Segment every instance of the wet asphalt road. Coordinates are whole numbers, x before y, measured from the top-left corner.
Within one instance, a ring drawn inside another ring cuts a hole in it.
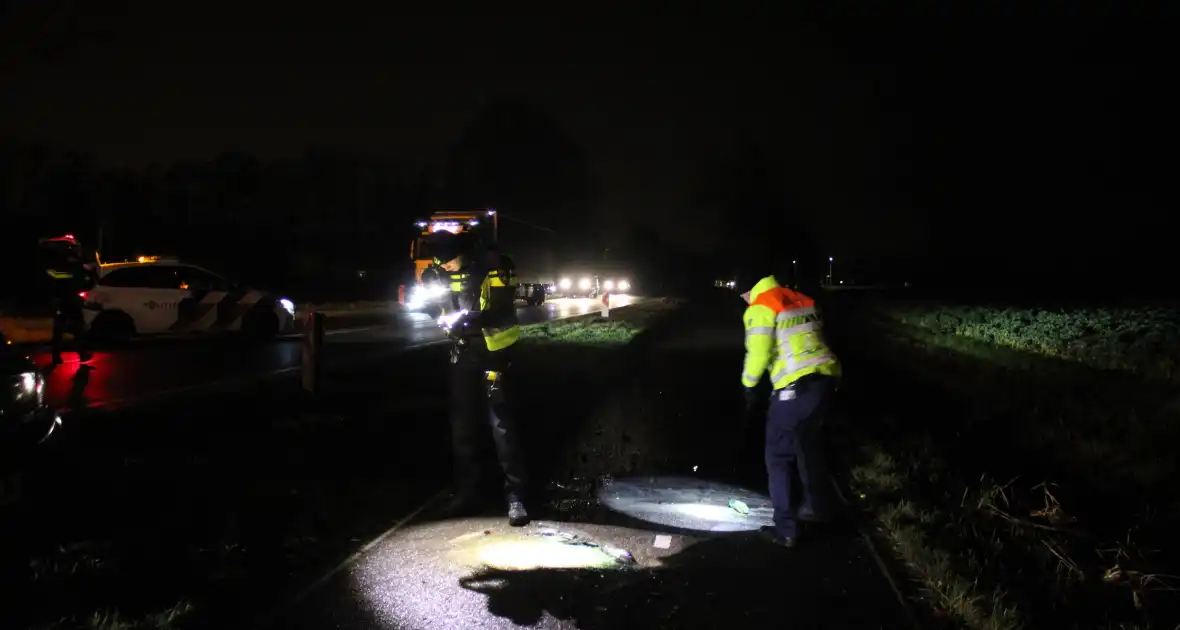
[[[507,528],[500,505],[484,517],[448,518],[431,503],[387,521],[391,529],[362,548],[346,563],[267,616],[242,626],[270,630],[432,630],[436,628],[586,630],[625,628],[827,628],[877,630],[914,627],[906,610],[851,516],[822,528],[804,527],[807,540],[794,550],[781,550],[758,540],[757,528],[770,522],[771,509],[763,488],[737,485],[720,474],[740,455],[741,423],[731,419],[719,426],[716,421],[740,400],[727,398],[717,384],[733,381],[732,367],[741,356],[741,330],[731,324],[736,309],[698,309],[666,328],[647,354],[632,356],[627,377],[590,402],[590,415],[562,414],[566,429],[579,426],[635,443],[654,464],[626,476],[599,478],[600,484],[575,479],[551,485],[547,502],[533,511],[539,520],[523,528]],[[616,469],[618,462],[594,447],[595,431],[575,429],[582,444],[570,454],[555,446],[547,456],[600,459],[584,471]],[[729,506],[733,498],[747,504],[746,515]]]
[[[93,360],[86,366],[79,365],[74,354],[67,351],[64,365],[52,367],[48,352],[42,351],[32,355],[38,366],[47,370],[46,395],[48,404],[64,412],[91,409],[112,409],[130,406],[162,396],[217,386],[243,385],[263,377],[297,373],[301,362],[302,345],[298,337],[262,344],[247,344],[231,337],[206,339],[143,339],[121,349],[96,352]],[[397,313],[386,316],[356,316],[342,317],[329,324],[324,352],[327,363],[332,366],[389,357],[406,349],[445,340],[432,317],[417,313]],[[517,307],[521,324],[531,324],[590,313],[602,308],[600,301],[587,299],[554,299],[539,307]],[[612,306],[624,306],[635,298],[622,296],[612,298]]]

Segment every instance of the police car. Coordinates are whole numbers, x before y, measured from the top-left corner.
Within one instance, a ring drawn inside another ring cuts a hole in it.
[[[292,301],[254,290],[242,288],[221,276],[201,267],[172,258],[140,256],[136,261],[100,264],[97,285],[84,294],[84,315],[88,333],[99,339],[124,340],[136,335],[241,332],[257,338],[268,338],[295,331],[295,307]]]

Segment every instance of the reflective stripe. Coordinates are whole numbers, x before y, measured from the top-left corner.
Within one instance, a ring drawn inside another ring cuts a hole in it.
[[[73,274],[69,272],[61,272],[54,270],[47,270],[48,275],[55,279],[68,279],[73,277]]]
[[[753,376],[748,373],[743,372],[742,378],[743,384],[749,387],[756,387],[761,378],[761,375]]]
[[[788,341],[790,337],[799,334],[819,331],[822,327],[819,322],[809,322],[776,331],[776,337],[780,344]]]
[[[519,326],[513,326],[505,329],[485,328],[483,332],[486,345],[489,351],[495,351],[502,350],[516,343],[520,337],[520,330]]]
[[[775,330],[773,327],[753,327],[746,330],[746,337],[758,335],[766,335],[768,336],[774,334]]]
[[[774,373],[771,378],[773,384],[777,384],[779,380],[801,370],[835,362],[835,357],[829,353],[825,352],[824,354],[800,360],[789,360],[786,365]]]
[[[817,315],[817,311],[815,307],[799,307],[786,310],[776,314],[776,323],[797,317],[803,317]]]
[[[822,324],[816,307],[800,307],[785,310],[776,314],[776,347],[776,351],[771,363],[780,365],[771,375],[772,386],[777,390],[801,376],[800,372],[811,371],[820,366],[836,362],[836,358],[821,340],[819,347],[795,353],[791,341],[800,335],[817,334],[822,330]]]
[[[468,273],[454,272],[449,274],[450,283],[449,283],[451,292],[458,293],[462,291],[464,282],[468,278],[469,274]]]

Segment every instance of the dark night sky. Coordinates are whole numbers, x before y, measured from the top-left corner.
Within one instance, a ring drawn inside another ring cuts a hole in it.
[[[718,16],[583,15],[547,18],[483,14],[425,17],[373,10],[379,3],[183,3],[127,1],[75,4],[69,19],[52,21],[49,1],[13,14],[48,27],[34,36],[5,23],[0,98],[0,133],[88,150],[104,162],[135,166],[187,157],[204,158],[230,146],[265,156],[296,154],[312,143],[354,147],[412,161],[438,162],[480,106],[499,96],[522,98],[551,112],[588,153],[604,193],[597,213],[620,225],[641,213],[645,221],[670,225],[680,241],[705,243],[719,223],[713,217],[685,216],[698,166],[709,151],[725,154],[746,139],[771,141],[788,166],[784,176],[819,237],[841,256],[914,252],[964,218],[965,209],[994,202],[1023,185],[995,169],[996,161],[1029,166],[1079,148],[1063,118],[1086,120],[1087,137],[1106,144],[1097,161],[1114,161],[1126,145],[1120,101],[1137,75],[1119,64],[1140,62],[1134,55],[1108,56],[1109,38],[1125,22],[1117,10],[1028,21],[1023,32],[1011,36],[1003,11],[987,16],[940,15],[939,9],[901,14],[755,9]],[[974,218],[978,226],[955,247],[984,249],[989,238],[1014,229]],[[1065,144],[1039,132],[1031,150],[1053,149],[1035,159],[1006,142],[1029,139],[1031,128],[1058,134]],[[1031,204],[1005,204],[1027,223]],[[1028,241],[1043,240],[1044,230],[1027,227]],[[1055,219],[1042,208],[1037,215],[1047,225]]]

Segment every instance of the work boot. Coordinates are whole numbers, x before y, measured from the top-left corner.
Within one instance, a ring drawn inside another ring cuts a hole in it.
[[[531,519],[523,503],[519,501],[512,501],[509,505],[508,515],[510,527],[521,527],[529,524]]]
[[[796,546],[796,539],[793,537],[784,537],[774,526],[762,526],[759,531],[760,537],[774,545],[785,548],[792,548]]]

